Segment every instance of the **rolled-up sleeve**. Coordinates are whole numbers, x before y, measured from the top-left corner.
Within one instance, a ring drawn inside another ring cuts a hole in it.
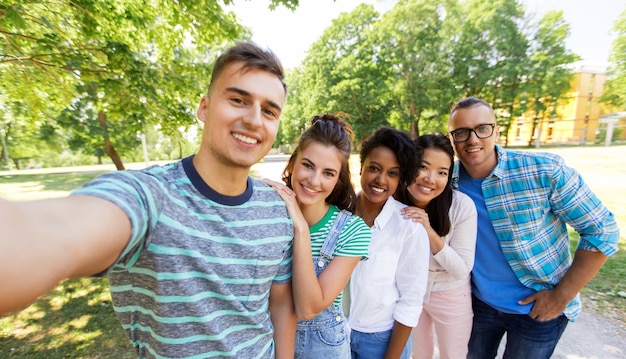
[[[586,184],[580,174],[573,169],[566,166],[561,162],[554,173],[552,183],[552,193],[550,199],[551,208],[561,219],[572,227],[581,237],[577,248],[592,251],[599,251],[609,256],[618,251],[619,229],[613,214],[606,208]]]
[[[430,251],[427,232],[421,224],[414,223],[412,233],[407,236],[412,239],[404,241],[402,254],[399,258],[396,274],[396,280],[399,296],[398,301],[393,314],[394,320],[404,325],[411,327],[415,327],[421,314],[424,296],[427,288],[428,271]]]

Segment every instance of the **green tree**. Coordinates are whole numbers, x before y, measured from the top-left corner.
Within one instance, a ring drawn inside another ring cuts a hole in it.
[[[340,14],[309,49],[308,54],[299,68],[290,73],[288,79],[290,87],[286,109],[283,119],[283,141],[291,144],[308,125],[310,118],[317,114],[329,112],[342,112],[347,114],[355,132],[355,141],[359,142],[365,136],[381,125],[386,123],[389,108],[386,68],[377,62],[376,46],[372,42],[371,32],[379,16],[371,5],[361,4],[351,12]]]
[[[516,0],[500,0],[494,1],[472,0],[463,4],[462,12],[455,15],[458,22],[458,39],[452,44],[453,60],[453,75],[456,86],[460,91],[459,97],[474,96],[479,96],[492,103],[501,102],[505,97],[509,103],[520,81],[521,65],[527,60],[526,53],[529,43],[519,27],[523,24],[524,14],[523,8]]]
[[[491,41],[489,46],[493,46],[489,55],[492,59],[490,62],[488,86],[483,89],[480,95],[494,105],[498,119],[498,123],[502,128],[501,132],[507,139],[512,119],[522,114],[524,110],[519,104],[519,98],[523,90],[524,79],[527,72],[529,41],[523,30],[527,22],[522,6],[515,0],[503,0],[491,4],[495,10],[484,24],[485,31],[490,33]]]
[[[381,17],[368,5],[363,5],[350,13],[340,15],[311,48],[303,64],[289,74],[290,91],[281,132],[281,143],[291,143],[308,124],[311,115],[323,112],[343,111],[349,113],[358,138],[382,125],[390,125],[417,135],[424,131],[445,131],[449,107],[461,97],[478,96],[492,103],[505,134],[509,131],[511,120],[533,109],[537,118],[555,118],[556,110],[570,84],[571,75],[567,66],[578,58],[563,46],[570,29],[559,12],[548,13],[536,23],[531,14],[525,14],[523,6],[516,0],[470,0],[466,1],[440,0],[433,2],[422,0],[402,0]]]
[[[410,131],[413,136],[419,135],[420,121],[426,112],[431,111],[435,108],[442,89],[447,88],[449,66],[446,59],[448,41],[443,35],[448,34],[444,29],[444,20],[449,11],[446,7],[447,1],[406,0],[398,2],[389,12],[384,14],[376,30],[377,37],[375,42],[380,44],[381,49],[379,57],[384,60],[383,66],[391,69],[393,73],[387,80],[392,91],[395,102],[394,113],[392,117],[396,118],[396,126],[406,131]]]
[[[571,88],[572,71],[568,65],[578,60],[578,56],[570,52],[565,46],[565,40],[569,33],[569,26],[562,17],[562,11],[550,11],[543,16],[539,23],[531,43],[529,69],[525,88],[527,92],[528,108],[533,111],[531,137],[529,138],[528,147],[533,145],[536,131],[540,134],[544,119],[552,119],[557,116],[556,109],[559,103],[564,100],[564,94]]]
[[[289,84],[288,89],[287,100],[283,111],[281,117],[279,132],[276,139],[276,145],[291,145],[296,141],[301,133],[305,130],[308,125],[308,113],[314,113],[314,110],[309,109],[310,98],[305,97],[305,93],[309,93],[310,89],[303,85],[308,80],[305,76],[304,70],[304,66],[300,66],[290,70],[286,73],[286,82]]]
[[[0,142],[2,158],[0,162],[4,162],[10,160],[12,164],[6,163],[7,167],[14,167],[18,169],[22,168],[24,162],[32,161],[41,162],[42,153],[45,153],[44,149],[57,146],[59,143],[46,138],[44,132],[47,128],[44,126],[46,121],[45,112],[31,112],[22,102],[7,100],[8,96],[4,96],[0,95],[0,136],[4,136]]]
[[[361,5],[352,12],[339,17],[333,25],[344,31],[335,33],[342,46],[337,48],[338,55],[336,64],[332,70],[332,75],[334,79],[329,92],[330,96],[328,103],[333,112],[340,111],[347,113],[350,117],[355,136],[355,142],[360,143],[363,138],[374,132],[376,128],[388,124],[388,117],[392,104],[388,79],[391,73],[384,59],[380,57],[379,46],[375,41],[373,34],[374,29],[379,25],[379,13],[368,5]]]
[[[133,133],[148,123],[164,122],[164,130],[172,134],[179,129],[182,122],[191,123],[189,119],[183,121],[182,115],[191,111],[181,109],[195,106],[200,89],[208,83],[207,65],[228,42],[249,36],[247,31],[237,23],[234,14],[225,12],[217,0],[184,0],[173,3],[168,1],[118,0],[104,2],[95,0],[27,2],[20,0],[7,0],[0,5],[0,78],[3,89],[8,89],[9,100],[22,102],[32,111],[44,112],[53,118],[76,97],[84,97],[80,89],[87,85],[96,87],[93,98],[100,130],[102,147],[120,170],[124,167],[117,152],[116,133]],[[298,0],[271,0],[270,6],[284,5],[292,9],[298,5]],[[181,85],[178,80],[193,81]],[[189,55],[186,48],[192,48],[193,55]],[[191,75],[190,72],[204,70]]]
[[[621,109],[626,109],[626,8],[615,21],[612,30],[616,36],[613,42],[609,57],[610,65],[607,74],[607,80],[604,85],[604,91],[600,101],[610,105],[615,106]]]

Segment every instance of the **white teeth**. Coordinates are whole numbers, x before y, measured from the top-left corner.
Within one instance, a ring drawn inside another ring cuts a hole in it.
[[[319,192],[315,190],[303,185],[302,188],[307,192],[316,193]]]
[[[423,190],[429,192],[433,191],[433,189],[420,185],[419,187]]]
[[[467,152],[472,153],[477,152],[481,149],[468,149]]]
[[[241,135],[242,134],[233,133],[233,137],[243,142],[250,144],[256,144],[258,141],[256,139]]]
[[[381,188],[373,187],[371,187],[373,191],[380,193],[383,193],[385,190]]]

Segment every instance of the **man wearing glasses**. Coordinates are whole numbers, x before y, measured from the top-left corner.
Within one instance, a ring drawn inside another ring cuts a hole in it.
[[[449,118],[449,131],[460,165],[456,166],[453,180],[460,190],[474,200],[478,214],[478,226],[474,267],[472,271],[472,299],[474,315],[468,358],[495,358],[502,337],[507,334],[505,358],[535,359],[550,358],[569,320],[574,320],[581,311],[579,292],[617,249],[619,231],[613,215],[592,192],[575,170],[565,165],[561,157],[547,153],[503,150],[496,142],[500,134],[492,107],[483,100],[471,97],[455,103]],[[572,262],[567,223],[580,234],[580,240]]]

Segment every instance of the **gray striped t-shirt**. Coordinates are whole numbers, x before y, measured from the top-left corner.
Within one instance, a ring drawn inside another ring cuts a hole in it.
[[[116,204],[126,212],[132,224],[132,233],[129,243],[116,263],[108,271],[114,308],[139,357],[172,358],[215,358],[226,357],[249,358],[270,358],[274,357],[273,330],[268,309],[270,285],[290,282],[291,272],[293,227],[283,201],[273,189],[250,177],[245,194],[233,197],[220,195],[205,184],[193,166],[191,156],[179,162],[163,166],[155,166],[139,171],[120,171],[103,175],[72,193],[104,198]]]

